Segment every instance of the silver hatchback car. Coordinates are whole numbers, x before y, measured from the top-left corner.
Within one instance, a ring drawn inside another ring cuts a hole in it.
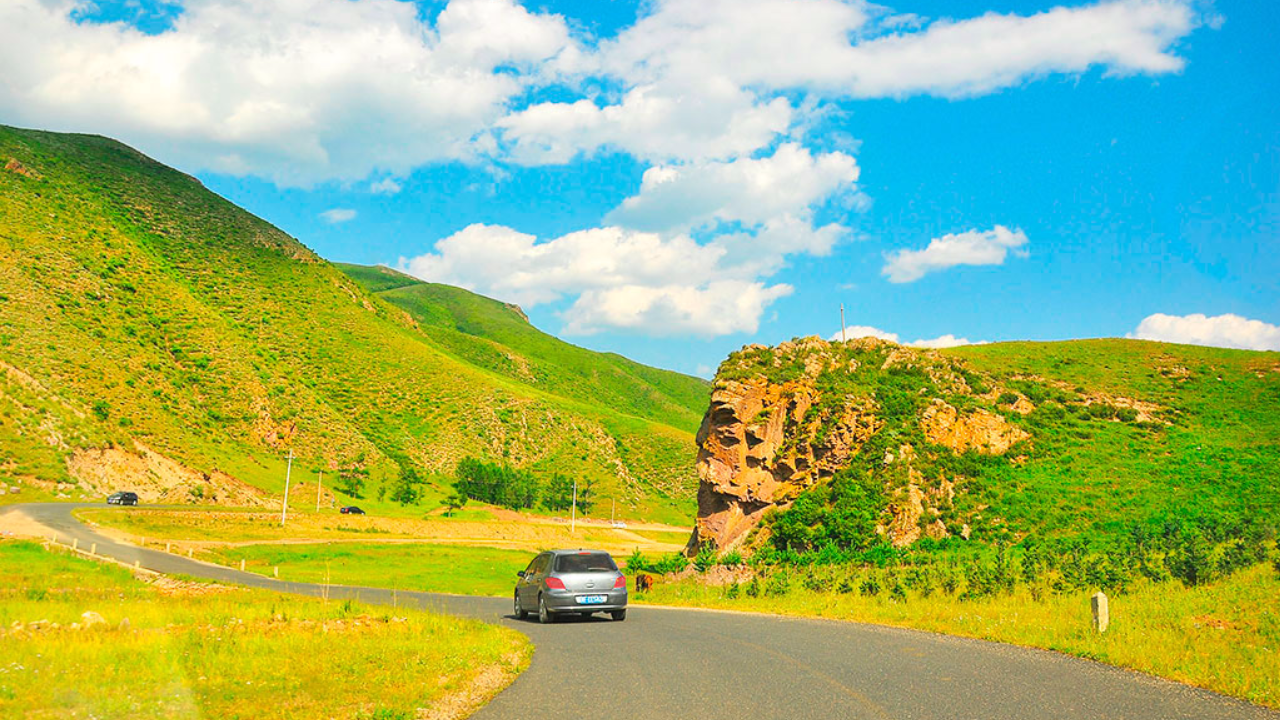
[[[518,572],[519,580],[514,591],[514,612],[522,620],[535,611],[541,623],[553,623],[558,615],[577,614],[585,617],[597,612],[608,612],[614,621],[625,620],[628,596],[625,576],[620,572],[611,556],[607,552],[584,550],[556,550],[540,553],[524,571]]]

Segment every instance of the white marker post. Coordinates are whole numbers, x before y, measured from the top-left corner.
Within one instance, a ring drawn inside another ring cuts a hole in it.
[[[291,467],[293,456],[293,452],[290,447],[286,475],[286,486],[282,508],[281,525],[284,527],[287,515],[287,506],[289,497],[289,493],[291,472]]]
[[[841,331],[841,342],[846,342],[847,338],[845,324],[844,311],[843,302],[840,305]]]
[[[316,511],[318,514],[320,507],[321,496],[322,480],[322,469],[318,473],[317,491],[316,502]]]

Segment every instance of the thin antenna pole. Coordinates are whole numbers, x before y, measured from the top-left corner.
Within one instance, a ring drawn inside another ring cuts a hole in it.
[[[843,302],[840,305],[841,331],[841,342],[847,342],[845,322]]]
[[[283,504],[282,505],[281,525],[284,526],[287,515],[287,506],[289,497],[289,493],[291,473],[291,467],[293,456],[293,450],[290,448],[287,467],[286,478],[286,485]]]
[[[572,499],[571,522],[571,534],[574,533],[576,526],[576,507],[577,485],[577,481],[575,476]]]
[[[322,469],[318,471],[317,495],[316,498],[316,511],[318,514],[320,507],[322,480],[323,472]]]

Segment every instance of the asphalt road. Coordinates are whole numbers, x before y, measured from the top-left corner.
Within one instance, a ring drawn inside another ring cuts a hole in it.
[[[528,634],[537,647],[532,665],[516,682],[473,717],[483,720],[545,716],[719,720],[909,718],[983,719],[1078,718],[1154,719],[1280,718],[1277,713],[1202,690],[1058,654],[999,644],[863,624],[708,611],[633,607],[625,623],[601,619],[563,622],[548,626],[513,619],[509,600],[399,591],[395,601],[507,625]],[[97,553],[164,573],[177,573],[303,595],[319,595],[322,586],[279,581],[112,541],[72,518],[73,504],[14,505],[0,512],[21,512],[58,535],[61,543],[77,538],[82,548],[97,542]],[[359,597],[362,601],[391,604],[392,592],[382,589],[333,587],[329,597]]]

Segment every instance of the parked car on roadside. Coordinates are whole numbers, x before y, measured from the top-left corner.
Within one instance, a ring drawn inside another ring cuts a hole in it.
[[[361,508],[354,506],[346,506],[340,508],[340,513],[342,514],[365,515],[366,513]]]
[[[121,491],[112,494],[106,499],[107,504],[136,506],[139,502],[138,494],[130,491]]]
[[[618,569],[612,557],[607,552],[588,550],[556,550],[542,553],[533,559],[526,569],[517,573],[519,578],[514,591],[514,611],[517,618],[524,619],[531,613],[536,613],[541,623],[552,623],[560,616],[575,614],[586,617],[598,612],[606,612],[617,622],[626,618],[628,596],[626,578]]]

